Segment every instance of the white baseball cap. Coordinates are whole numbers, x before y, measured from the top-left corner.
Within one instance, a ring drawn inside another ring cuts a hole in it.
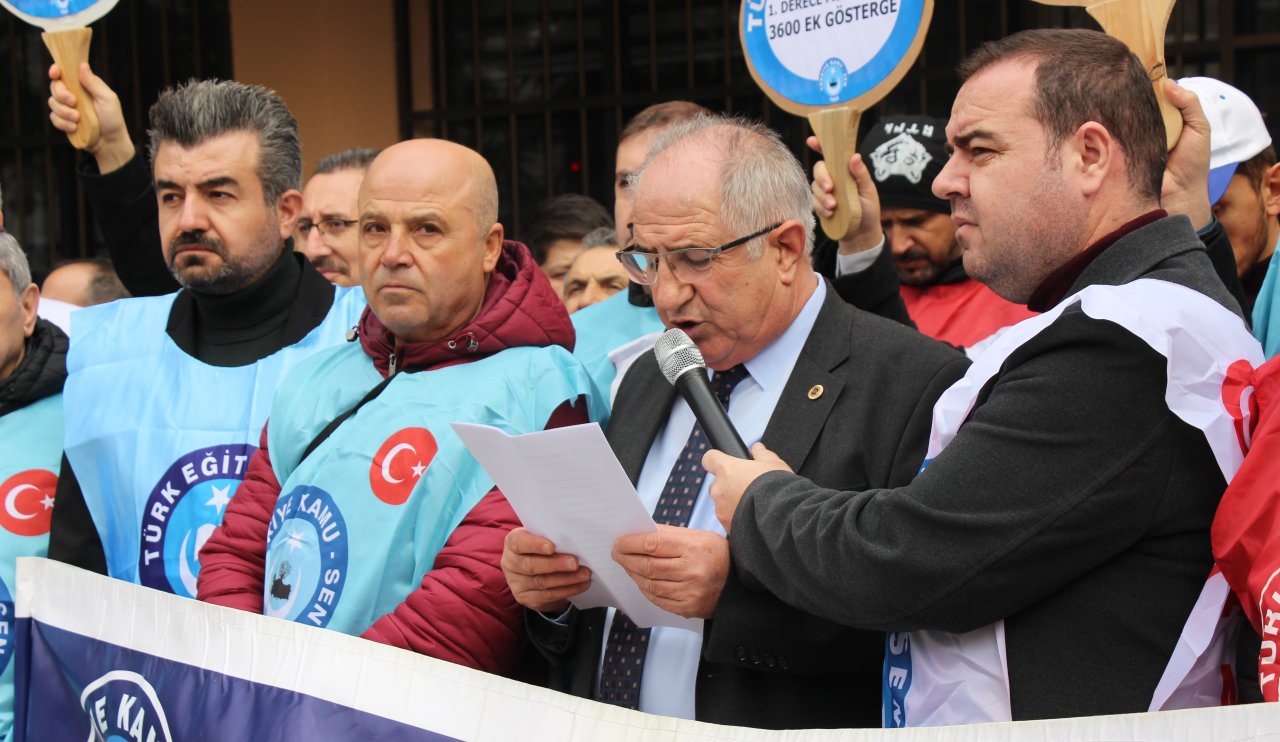
[[[1210,203],[1216,203],[1224,193],[1239,163],[1245,162],[1265,149],[1272,141],[1259,110],[1250,98],[1235,87],[1216,79],[1205,77],[1187,77],[1177,81],[1179,85],[1195,93],[1199,99],[1210,125],[1210,160],[1209,187]]]

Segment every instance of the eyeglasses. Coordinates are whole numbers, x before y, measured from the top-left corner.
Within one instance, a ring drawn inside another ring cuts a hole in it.
[[[780,222],[715,248],[696,247],[680,248],[658,253],[635,245],[614,253],[631,280],[641,285],[651,285],[657,281],[660,261],[665,260],[670,271],[682,282],[689,283],[698,281],[708,273],[716,256],[733,248],[747,243],[780,227]],[[633,229],[635,225],[629,225],[629,229]]]
[[[301,239],[305,240],[313,228],[318,229],[322,236],[331,238],[340,236],[352,225],[356,224],[359,220],[351,220],[336,218],[330,218],[315,222],[304,219],[297,223],[296,229]]]

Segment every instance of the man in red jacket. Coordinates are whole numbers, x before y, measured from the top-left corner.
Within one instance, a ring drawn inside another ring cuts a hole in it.
[[[561,303],[523,244],[503,240],[494,174],[482,157],[463,146],[439,140],[414,140],[390,147],[371,164],[359,196],[359,272],[369,304],[352,342],[308,359],[288,376],[274,398],[269,422],[247,476],[227,506],[224,520],[202,549],[198,599],[338,630],[495,673],[513,670],[523,641],[520,610],[506,586],[499,564],[505,533],[520,524],[510,506],[448,426],[453,421],[485,422],[516,434],[587,421],[602,405],[585,370],[570,354],[574,332]]]

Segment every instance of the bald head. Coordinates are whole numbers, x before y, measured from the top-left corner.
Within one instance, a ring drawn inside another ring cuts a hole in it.
[[[460,145],[439,139],[404,141],[385,150],[373,161],[359,189],[359,250],[362,284],[372,312],[399,338],[407,342],[433,342],[460,331],[476,317],[482,303],[489,278],[502,254],[503,228],[497,221],[496,182],[491,168],[479,154]]]
[[[41,288],[43,298],[52,299],[83,307],[104,303],[130,296],[113,270],[111,262],[105,259],[74,260],[61,265],[48,274]]]
[[[415,192],[454,193],[471,210],[478,226],[486,229],[498,221],[498,193],[495,175],[489,164],[480,154],[465,146],[442,139],[415,139],[398,143],[383,150],[371,164],[361,188],[359,202],[362,212],[372,186],[382,186],[385,180],[409,187],[403,194],[405,200],[412,200]]]

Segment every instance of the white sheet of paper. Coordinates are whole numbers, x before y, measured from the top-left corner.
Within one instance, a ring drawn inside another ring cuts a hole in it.
[[[610,606],[623,610],[639,627],[667,626],[697,631],[698,621],[681,617],[651,603],[611,555],[613,542],[622,535],[656,530],[656,526],[596,423],[563,427],[515,436],[492,426],[452,422],[455,432],[500,488],[527,529],[554,542],[559,552],[573,554],[593,572],[591,588],[571,600],[580,609]]]

